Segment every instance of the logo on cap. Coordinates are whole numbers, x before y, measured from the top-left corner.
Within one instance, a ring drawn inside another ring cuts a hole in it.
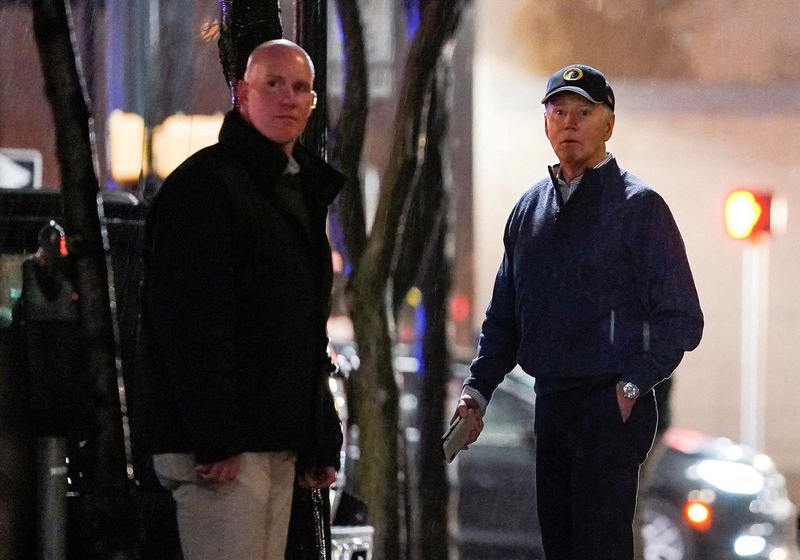
[[[575,81],[580,80],[583,76],[583,71],[579,68],[575,67],[571,67],[564,71],[562,78],[566,81]]]

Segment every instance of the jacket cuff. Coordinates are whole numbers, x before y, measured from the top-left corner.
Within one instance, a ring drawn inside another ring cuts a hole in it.
[[[464,385],[462,388],[462,396],[468,396],[474,399],[479,405],[482,413],[485,412],[488,405],[488,400],[476,389],[468,385]]]
[[[315,453],[311,452],[302,452],[298,453],[296,465],[296,473],[303,474],[309,470],[332,466],[338,471],[341,469],[341,454],[339,450],[335,450],[325,451],[319,450]]]
[[[657,383],[663,380],[661,376],[652,372],[647,371],[647,366],[644,364],[634,364],[634,367],[627,369],[625,373],[618,379],[620,380],[629,381],[636,385],[639,389],[641,396],[651,391]]]

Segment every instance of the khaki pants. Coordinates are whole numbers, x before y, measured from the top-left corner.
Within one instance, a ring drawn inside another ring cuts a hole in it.
[[[292,452],[266,452],[262,453],[245,453],[236,479],[225,484],[209,483],[198,478],[194,471],[194,457],[189,454],[154,454],[155,471],[162,485],[171,491],[177,506],[177,516],[181,545],[185,560],[284,560],[294,484],[296,455]]]

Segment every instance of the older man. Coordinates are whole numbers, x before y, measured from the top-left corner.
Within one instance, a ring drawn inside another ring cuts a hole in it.
[[[139,385],[145,404],[139,406],[144,429],[138,440],[152,454],[158,479],[175,497],[183,554],[190,559],[283,559],[296,472],[305,487],[326,489],[334,480],[343,436],[327,385],[326,325],[332,279],[331,255],[325,229],[327,207],[343,184],[343,176],[296,143],[316,103],[313,64],[304,50],[288,40],[263,43],[251,53],[243,80],[238,85],[239,108],[227,113],[216,144],[193,155],[166,179],[153,205],[146,224],[143,341],[151,363]]]
[[[605,150],[615,124],[615,95],[602,73],[586,65],[570,65],[551,75],[543,101],[545,133],[559,161],[549,169],[549,177],[528,190],[513,209],[504,232],[505,253],[497,276],[470,376],[465,382],[456,414],[478,418],[469,442],[476,440],[482,428],[482,416],[495,388],[517,363],[536,379],[537,497],[543,543],[547,560],[630,560],[633,556],[632,524],[636,501],[638,471],[652,444],[657,417],[652,387],[672,374],[685,352],[695,348],[701,339],[703,318],[681,235],[664,200],[635,176],[619,168],[614,157]]]

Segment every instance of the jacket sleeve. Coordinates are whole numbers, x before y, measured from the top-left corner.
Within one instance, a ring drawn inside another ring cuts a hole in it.
[[[154,208],[149,291],[150,310],[159,351],[166,361],[168,378],[187,428],[198,463],[216,462],[244,451],[245,428],[240,419],[235,369],[234,341],[235,331],[234,270],[232,256],[232,225],[224,209],[224,202],[207,178],[197,177],[198,184],[190,184],[185,178],[165,183]]]
[[[330,374],[335,368],[328,359],[326,363],[321,369],[321,375],[317,387],[314,406],[314,440],[310,448],[299,452],[296,465],[297,473],[303,473],[311,469],[333,466],[338,471],[341,466],[341,460],[340,453],[343,442],[343,437],[341,421],[335,406],[332,393],[329,387]]]
[[[649,315],[649,330],[645,327],[644,346],[642,352],[632,358],[624,369],[623,378],[634,383],[644,392],[652,389],[657,383],[670,376],[681,360],[685,352],[693,350],[700,342],[704,324],[698,296],[682,238],[668,206],[657,193],[650,191],[638,200],[640,211],[636,213],[635,232],[627,238],[630,246],[639,297],[644,308]]]
[[[496,388],[502,381],[505,375],[515,367],[519,336],[517,325],[515,307],[515,292],[513,262],[514,240],[512,225],[514,212],[507,223],[504,235],[504,255],[495,279],[492,297],[481,329],[477,355],[470,368],[470,376],[464,381],[464,392],[477,397],[475,390],[484,398],[484,403],[478,399],[482,409],[487,404]]]

